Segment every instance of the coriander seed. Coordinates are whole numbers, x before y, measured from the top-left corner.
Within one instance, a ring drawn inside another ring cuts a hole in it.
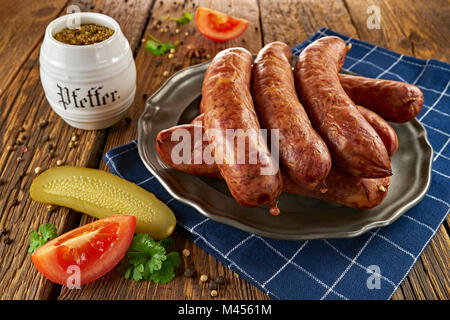
[[[212,297],[216,297],[218,294],[217,290],[212,290],[210,293],[210,294]]]
[[[171,48],[169,52],[171,53],[175,53],[177,51],[173,48]]]
[[[204,274],[200,276],[200,281],[202,282],[206,282],[208,280],[208,276]]]
[[[171,53],[169,53],[168,58],[171,59],[175,56]]]
[[[163,74],[163,76],[168,76],[169,74],[169,72],[168,71],[164,71]]]
[[[42,168],[38,166],[38,167],[35,168],[34,171],[36,174],[40,174],[42,172]]]
[[[77,140],[77,136],[74,135],[71,137],[71,141],[75,142]]]
[[[46,208],[47,212],[52,212],[56,210],[57,208],[56,206],[49,204]]]
[[[63,165],[64,163],[64,161],[60,159],[58,161],[57,159],[56,165],[59,166]]]
[[[190,254],[190,250],[188,249],[184,249],[182,252],[183,256],[188,257]]]

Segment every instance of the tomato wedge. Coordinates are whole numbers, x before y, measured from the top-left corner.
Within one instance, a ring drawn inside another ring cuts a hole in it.
[[[209,39],[220,42],[232,40],[238,37],[245,32],[249,25],[249,21],[237,18],[225,14],[208,8],[200,7],[196,9],[195,18],[196,26],[199,32]]]
[[[132,241],[136,224],[136,218],[132,215],[118,215],[101,219],[68,232],[50,241],[37,249],[32,256],[32,260],[39,272],[48,279],[59,284],[66,285],[68,278],[75,274],[75,270],[79,270],[80,279],[78,284],[85,284],[95,280],[102,276],[114,268],[124,256]]]

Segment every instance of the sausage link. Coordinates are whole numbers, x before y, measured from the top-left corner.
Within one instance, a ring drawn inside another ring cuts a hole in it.
[[[283,176],[283,192],[292,193],[304,197],[319,199],[328,202],[337,203],[349,207],[360,209],[370,209],[380,204],[386,196],[390,182],[390,177],[380,178],[361,178],[350,175],[339,168],[333,167],[326,180],[326,184],[329,189],[324,193],[317,189],[312,191],[305,189],[289,180],[287,177]]]
[[[380,137],[384,144],[390,157],[398,150],[398,138],[396,133],[394,129],[390,126],[388,122],[386,121],[380,116],[374,112],[361,106],[357,106],[358,109],[363,116],[375,130]]]
[[[339,79],[343,88],[348,95],[355,103],[363,106],[375,112],[388,121],[403,123],[413,119],[420,112],[424,102],[424,98],[421,90],[417,87],[407,83],[395,81],[378,79],[374,79],[357,76],[343,74],[339,74]]]
[[[205,113],[204,120],[204,126],[208,137],[214,145],[214,157],[221,173],[224,178],[233,197],[242,205],[252,207],[268,204],[272,206],[271,213],[275,214],[279,212],[276,206],[276,198],[280,195],[282,188],[282,183],[280,171],[270,174],[262,174],[263,170],[278,167],[271,155],[262,135],[250,92],[250,83],[252,56],[245,48],[231,48],[222,51],[216,55],[207,69],[205,75],[202,88],[202,105]],[[241,130],[245,133],[251,132],[257,134],[256,138],[249,137],[245,139],[245,163],[240,163],[236,156],[242,153],[234,137],[228,138],[227,129]],[[227,146],[233,148],[234,159],[228,156]],[[255,154],[257,155],[255,163],[251,163],[250,159],[255,159]]]
[[[343,89],[339,81],[338,72],[348,48],[343,40],[337,37],[324,37],[314,42],[304,49],[295,64],[295,77],[297,90],[314,127],[325,141],[331,153],[336,164],[349,173],[355,176],[374,178],[384,177],[392,175],[389,157],[386,149],[381,139],[372,127],[361,114]]]
[[[312,190],[308,190],[290,180],[285,173],[283,176],[283,191],[299,195],[305,197],[310,197],[330,202],[338,203],[346,206],[361,209],[368,209],[380,204],[386,195],[389,185],[389,178],[385,178],[371,179],[355,177],[344,172],[336,168],[332,168],[325,181],[327,188],[326,192],[319,187]],[[192,175],[222,178],[218,167],[214,164],[192,164],[188,165],[182,164],[175,164],[171,159],[172,150],[177,143],[171,140],[171,136],[174,131],[181,128],[189,131],[194,137],[194,125],[183,125],[170,128],[159,133],[157,140],[157,150],[163,160],[170,166],[181,171]],[[202,145],[205,148],[208,141]]]
[[[313,190],[318,185],[324,181],[331,169],[331,156],[325,143],[313,128],[303,107],[298,99],[295,87],[293,72],[291,67],[292,53],[288,45],[282,42],[272,42],[260,50],[253,64],[251,86],[251,91],[257,113],[261,126],[269,131],[277,129],[279,134],[280,163],[283,170],[294,182],[309,190]]]

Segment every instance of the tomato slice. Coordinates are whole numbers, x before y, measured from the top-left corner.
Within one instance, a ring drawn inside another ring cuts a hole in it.
[[[209,39],[220,42],[231,40],[236,38],[245,32],[249,25],[249,21],[237,18],[225,14],[208,8],[200,7],[196,9],[195,18],[196,26],[199,32]]]
[[[50,241],[37,249],[32,256],[32,260],[39,272],[48,279],[59,284],[66,285],[68,278],[75,274],[73,270],[79,270],[80,280],[79,284],[84,284],[97,279],[113,269],[120,261],[124,256],[133,239],[136,223],[136,218],[132,215],[118,215],[101,219],[68,232]]]

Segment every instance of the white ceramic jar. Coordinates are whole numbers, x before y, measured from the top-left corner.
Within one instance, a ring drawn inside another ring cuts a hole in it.
[[[83,12],[63,16],[56,19],[48,25],[40,52],[40,76],[47,100],[55,112],[59,115],[69,124],[74,127],[87,130],[97,130],[111,126],[123,118],[133,101],[136,88],[136,70],[131,49],[117,22],[109,16],[97,13]],[[89,45],[75,45],[65,44],[57,40],[52,36],[68,26],[68,22],[73,21],[75,14],[82,25],[90,23],[108,27],[114,31],[113,35],[101,42]]]

